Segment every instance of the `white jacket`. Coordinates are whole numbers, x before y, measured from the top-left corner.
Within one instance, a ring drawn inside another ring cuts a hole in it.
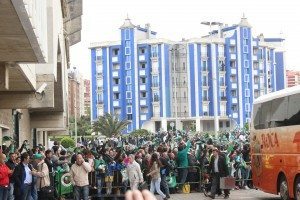
[[[73,184],[73,185],[80,186],[80,187],[89,185],[88,174],[92,169],[89,163],[85,162],[83,162],[80,166],[76,164],[76,163],[72,165],[70,172],[71,176],[71,180]]]
[[[143,177],[140,166],[136,161],[132,161],[134,162],[132,164],[128,164],[127,168],[126,169],[129,181],[132,182],[143,182]]]

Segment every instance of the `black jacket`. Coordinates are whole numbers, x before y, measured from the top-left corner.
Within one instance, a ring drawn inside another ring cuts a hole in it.
[[[218,163],[218,168],[220,176],[221,177],[225,177],[229,175],[228,165],[227,167],[227,165],[225,156],[221,154],[219,154]],[[209,172],[214,173],[215,173],[214,165],[215,157],[216,156],[212,156],[211,160],[209,164]]]
[[[13,176],[15,182],[14,189],[14,194],[17,196],[21,196],[23,194],[24,188],[24,183],[26,176],[25,168],[22,162],[16,166],[14,171]],[[32,167],[29,163],[28,165],[30,170],[32,170]]]
[[[14,170],[16,166],[16,164],[10,159],[6,162],[6,166],[11,170]],[[13,176],[9,176],[11,177],[9,179],[10,183],[14,183],[14,179]]]

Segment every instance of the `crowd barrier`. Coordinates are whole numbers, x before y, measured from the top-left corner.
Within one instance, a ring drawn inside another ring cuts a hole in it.
[[[171,171],[167,178],[168,185],[172,193],[176,193],[179,188],[183,193],[188,193],[192,191],[197,192],[202,192],[206,181],[207,181],[206,173],[205,169],[204,169],[199,166],[189,166],[185,168],[188,169],[188,174],[185,182],[180,184],[179,175],[179,171],[184,167],[178,167],[174,170]],[[95,171],[89,174],[90,188],[90,193],[93,199],[103,199],[107,198],[116,199],[124,199],[124,193],[129,187],[129,183],[126,185],[122,185],[122,183],[117,180],[121,180],[120,173],[113,171],[114,176],[115,175],[111,181],[111,185],[112,193],[108,194],[97,195],[97,184]],[[62,169],[61,169],[57,171],[56,170],[54,178],[54,183],[58,197],[63,197],[68,196],[73,194],[73,188],[70,177],[70,173],[66,172]],[[252,178],[244,179],[236,179],[236,183],[243,181],[252,181]],[[108,183],[104,183],[102,188],[104,192],[108,189],[107,184]]]

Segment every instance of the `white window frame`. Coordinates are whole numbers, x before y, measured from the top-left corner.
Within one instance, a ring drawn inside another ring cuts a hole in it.
[[[245,68],[249,68],[250,67],[249,64],[249,60],[244,60],[244,66]]]
[[[243,28],[243,37],[244,39],[248,39],[248,29],[247,28]]]
[[[131,83],[131,76],[126,76],[126,85],[130,85]]]
[[[248,53],[249,52],[248,48],[250,47],[247,45],[243,45],[243,53]]]
[[[250,82],[250,78],[249,74],[245,74],[244,77],[244,81],[246,82]]]
[[[129,47],[125,47],[125,55],[130,55],[131,53],[131,48]],[[127,51],[128,51],[128,52],[127,53]]]
[[[245,97],[250,97],[250,90],[249,89],[245,89]]]
[[[132,114],[132,106],[126,106],[126,113],[128,114]],[[130,113],[129,111],[130,109]]]
[[[126,99],[132,99],[132,92],[131,91],[126,91]],[[131,94],[129,95],[129,94]],[[129,97],[130,96],[130,97]]]
[[[245,110],[246,112],[250,112],[250,103],[245,103]]]
[[[125,29],[125,40],[130,40],[130,30],[129,29]]]
[[[130,70],[131,68],[131,62],[129,61],[128,63],[126,60],[125,64],[125,68],[126,70]],[[130,66],[127,66],[128,65]]]

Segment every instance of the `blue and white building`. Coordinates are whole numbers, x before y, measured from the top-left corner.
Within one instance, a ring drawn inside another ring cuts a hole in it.
[[[226,26],[219,25],[219,29],[212,32],[207,36],[174,42],[166,39],[156,38],[157,33],[151,30],[150,24],[146,24],[145,28],[133,25],[128,18],[120,28],[121,32],[121,40],[116,42],[104,42],[91,44],[92,92],[92,119],[95,120],[106,112],[118,114],[123,119],[127,119],[132,122],[127,128],[127,132],[142,128],[154,131],[161,129],[166,130],[170,128],[170,123],[174,121],[178,129],[189,129],[194,126],[197,131],[204,131],[224,129],[236,124],[242,126],[250,120],[253,100],[261,95],[285,88],[285,75],[283,38],[266,38],[262,35],[255,37],[252,32],[252,28],[244,16],[238,25]]]

